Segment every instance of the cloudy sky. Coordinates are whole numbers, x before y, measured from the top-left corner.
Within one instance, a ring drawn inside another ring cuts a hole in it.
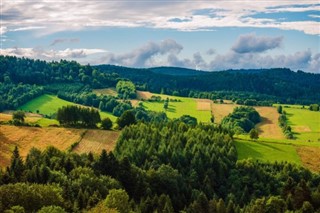
[[[318,0],[254,0],[210,0],[205,1],[197,0],[98,0],[1,0],[1,54],[49,60],[57,60],[64,59],[75,60],[83,64],[113,64],[134,67],[169,66],[178,66],[211,71],[228,69],[249,68],[286,67],[296,70],[300,69],[305,71],[320,73],[320,4]]]

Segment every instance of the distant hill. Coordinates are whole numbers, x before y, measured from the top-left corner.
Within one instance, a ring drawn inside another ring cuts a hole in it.
[[[285,68],[261,69],[253,69],[231,70],[215,72],[210,72],[198,71],[190,69],[167,67],[143,69],[121,67],[106,65],[95,66],[102,72],[111,73],[116,72],[120,76],[131,80],[143,89],[158,93],[164,90],[168,94],[172,94],[176,91],[183,96],[190,96],[190,91],[206,92],[219,91],[227,91],[233,93],[246,93],[244,98],[266,99],[264,96],[263,98],[259,95],[269,96],[268,99],[281,102],[290,103],[297,103],[308,104],[314,102],[320,102],[320,87],[320,74],[308,73],[301,71],[295,72]]]
[[[154,68],[149,68],[148,70],[155,73],[168,75],[179,76],[192,76],[203,75],[208,74],[208,72],[195,70],[191,69],[175,67],[156,67]]]

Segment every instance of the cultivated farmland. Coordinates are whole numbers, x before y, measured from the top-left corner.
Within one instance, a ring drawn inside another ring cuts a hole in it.
[[[81,153],[90,151],[99,155],[103,148],[109,151],[112,150],[118,137],[119,133],[114,131],[96,130],[77,129],[65,128],[56,128],[50,127],[46,128],[26,127],[20,127],[5,125],[0,125],[0,167],[6,167],[10,162],[12,152],[15,146],[18,146],[21,156],[25,158],[30,149],[33,147],[43,150],[48,146],[53,146],[61,150],[68,150],[74,142],[79,142],[79,145],[73,150],[76,152]]]

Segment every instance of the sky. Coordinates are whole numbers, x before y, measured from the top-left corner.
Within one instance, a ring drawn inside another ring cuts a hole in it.
[[[82,64],[111,64],[132,67],[176,66],[208,71],[216,71],[228,69],[238,69],[275,68],[282,67],[309,72],[320,73],[320,0],[246,0],[210,0],[205,1],[199,0],[97,0],[0,0],[1,7],[0,28],[1,55],[11,55],[50,61],[64,59],[77,61]]]

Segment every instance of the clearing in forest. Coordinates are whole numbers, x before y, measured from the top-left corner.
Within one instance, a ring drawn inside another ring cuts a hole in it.
[[[278,123],[278,119],[279,115],[276,108],[274,107],[253,107],[257,110],[261,117],[261,122],[257,124],[256,128],[258,129],[260,138],[283,139],[285,139],[283,132]]]
[[[288,120],[288,124],[292,127],[292,130],[294,134],[298,141],[307,142],[320,142],[320,112],[312,111],[308,110],[310,109],[305,109],[293,107],[290,106],[290,108],[286,107],[283,107],[283,110],[286,111],[287,116]]]
[[[298,164],[299,165],[301,165],[301,161],[299,156],[294,146],[290,144],[271,143],[267,142],[255,141],[236,140],[235,145],[237,149],[238,155],[238,160],[251,158],[257,160],[273,162],[277,161],[278,162],[285,161]]]
[[[211,107],[212,109],[212,114],[214,115],[215,119],[215,123],[221,123],[222,119],[231,113],[232,113],[235,107],[239,106],[240,105],[232,104],[224,104],[212,103]]]
[[[113,150],[115,146],[120,133],[119,131],[115,131],[95,130],[88,130],[84,135],[80,142],[73,150],[74,152],[81,153],[87,153],[91,151],[91,152],[99,154],[104,149],[109,152]]]
[[[97,89],[93,90],[94,93],[98,95],[108,95],[116,97],[118,94],[116,90],[116,88],[106,88],[102,89]]]

